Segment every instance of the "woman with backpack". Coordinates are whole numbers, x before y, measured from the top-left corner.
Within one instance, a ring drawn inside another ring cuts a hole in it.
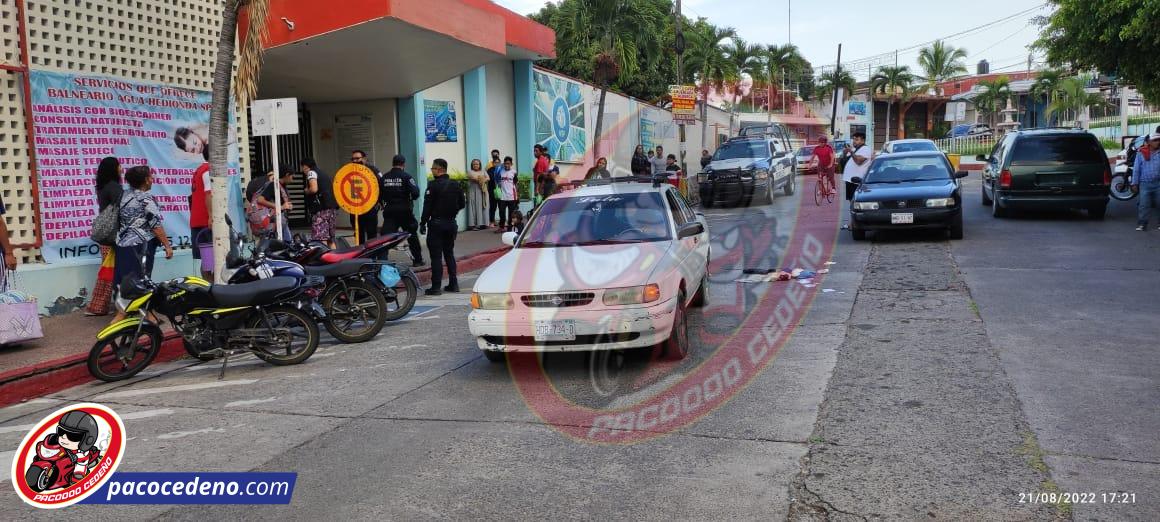
[[[100,256],[102,261],[92,293],[92,297],[85,311],[86,316],[104,316],[110,312],[113,294],[115,257],[112,244],[100,246]],[[115,157],[105,157],[99,164],[96,172],[95,183],[96,197],[99,209],[98,213],[104,212],[108,207],[119,203],[124,191],[122,183],[123,168]]]
[[[114,249],[114,282],[118,287],[126,277],[143,275],[151,278],[155,252],[158,245],[164,247],[166,260],[173,258],[173,251],[165,231],[161,224],[163,219],[159,205],[149,192],[152,188],[153,176],[152,170],[147,166],[137,166],[126,170],[125,179],[131,189],[120,198],[119,228]],[[119,321],[125,317],[124,310],[118,310],[113,322]]]

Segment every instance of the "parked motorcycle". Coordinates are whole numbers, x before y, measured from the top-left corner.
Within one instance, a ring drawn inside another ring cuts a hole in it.
[[[1135,136],[1126,136],[1121,140],[1126,143],[1122,154],[1124,158],[1116,162],[1109,188],[1109,195],[1114,199],[1121,201],[1129,201],[1137,196],[1137,192],[1132,190],[1133,170],[1133,165],[1139,146],[1143,144],[1143,140]]]
[[[128,301],[125,312],[136,315],[117,322],[100,331],[87,359],[88,370],[95,377],[108,383],[131,378],[149,365],[157,357],[163,337],[162,331],[152,318],[158,313],[166,317],[186,343],[186,349],[201,357],[225,356],[222,368],[223,375],[230,352],[247,349],[261,359],[275,365],[292,365],[306,361],[317,350],[320,334],[312,315],[302,310],[306,276],[301,274],[296,276],[280,276],[245,284],[213,285],[201,278],[189,276],[156,283],[145,277],[128,278],[120,285],[121,298]]]
[[[230,284],[242,284],[302,272],[312,280],[304,294],[313,301],[311,308],[315,320],[321,323],[332,336],[344,343],[358,343],[368,341],[379,334],[386,322],[387,301],[383,291],[375,284],[367,281],[366,274],[378,268],[376,262],[369,260],[354,260],[318,267],[304,267],[292,261],[271,258],[267,255],[284,247],[280,242],[264,242],[256,248],[254,256],[243,269],[237,270],[228,280]]]
[[[399,265],[386,259],[388,252],[408,239],[409,233],[388,234],[369,240],[365,244],[342,249],[330,249],[325,245],[315,242],[307,243],[299,237],[288,243],[271,242],[264,251],[269,258],[292,261],[303,265],[310,274],[313,267],[323,267],[353,261],[375,261],[370,264],[364,264],[362,274],[364,280],[381,289],[386,299],[385,320],[391,321],[403,318],[411,311],[417,299],[419,284],[418,278],[409,267]]]

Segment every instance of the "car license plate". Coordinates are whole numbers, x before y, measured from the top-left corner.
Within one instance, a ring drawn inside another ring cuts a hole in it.
[[[891,224],[913,224],[913,213],[891,213]]]
[[[547,321],[534,321],[535,332],[534,337],[534,341],[572,341],[576,339],[576,328],[575,321],[571,320],[551,320]]]

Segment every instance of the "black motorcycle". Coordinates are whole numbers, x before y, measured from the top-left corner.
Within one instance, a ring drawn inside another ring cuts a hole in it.
[[[117,322],[100,331],[87,359],[88,370],[97,379],[110,382],[131,378],[150,364],[159,352],[164,335],[153,319],[157,313],[165,316],[183,338],[187,350],[200,358],[225,356],[222,368],[223,376],[229,354],[236,350],[248,350],[259,358],[274,365],[292,365],[306,361],[317,350],[320,334],[314,319],[300,308],[306,277],[283,276],[238,285],[213,285],[201,278],[189,276],[158,283],[144,277],[128,278],[120,285],[121,298],[128,301],[125,311],[133,316]]]

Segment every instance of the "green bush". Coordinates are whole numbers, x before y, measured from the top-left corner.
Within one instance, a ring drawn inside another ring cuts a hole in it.
[[[1160,123],[1160,114],[1148,114],[1150,115],[1130,116],[1127,124],[1132,125],[1151,123]],[[1116,127],[1120,125],[1120,118],[1118,117],[1104,118],[1090,122],[1089,128],[1101,128]]]
[[[517,174],[517,192],[521,200],[526,201],[532,199],[531,174],[523,173]],[[469,187],[470,181],[465,172],[459,171],[451,171],[448,175],[451,180],[459,182],[462,190],[466,193]],[[435,179],[431,174],[427,174],[428,184]]]

